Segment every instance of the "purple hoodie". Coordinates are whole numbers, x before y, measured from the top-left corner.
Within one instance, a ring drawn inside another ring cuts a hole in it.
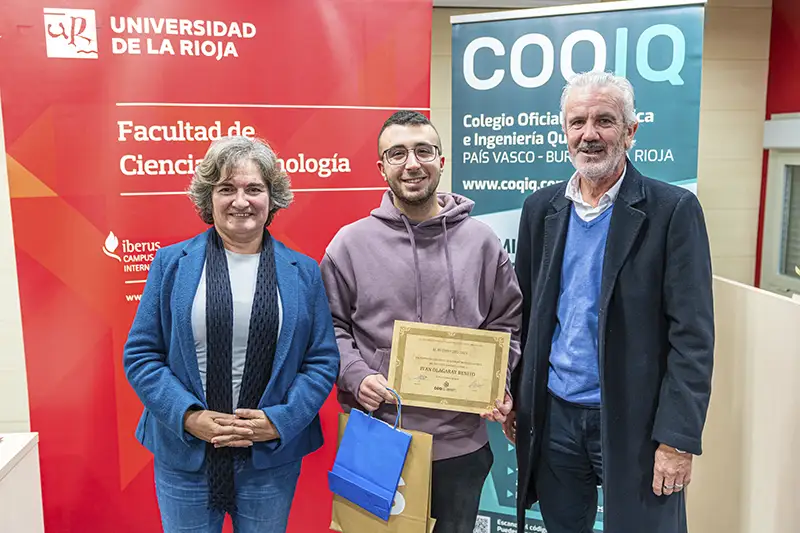
[[[360,406],[355,397],[364,378],[377,372],[387,377],[394,321],[401,320],[510,332],[512,336],[508,367],[509,376],[519,359],[522,296],[513,268],[497,237],[489,227],[469,216],[475,203],[459,194],[438,193],[441,212],[431,219],[414,224],[394,206],[391,191],[386,191],[379,208],[372,211],[370,216],[342,228],[330,243],[321,263],[322,276],[329,299],[341,360],[338,382],[338,399],[346,411]],[[402,427],[433,434],[433,460],[458,456],[473,452],[488,442],[485,421],[477,415],[408,406],[403,409]],[[394,422],[394,405],[383,404],[375,414],[383,420]]]

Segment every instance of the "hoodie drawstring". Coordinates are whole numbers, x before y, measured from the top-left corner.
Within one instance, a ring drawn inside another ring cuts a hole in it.
[[[451,259],[447,234],[446,217],[442,217],[442,226],[444,238],[445,252],[449,279],[450,297],[450,308],[453,313],[456,323],[458,322],[455,311],[455,291],[454,274]]]
[[[408,220],[404,215],[400,216],[403,221],[409,236],[413,253],[416,285],[415,283],[416,303],[417,319],[422,323],[421,282],[421,271],[420,273],[418,254],[413,229]],[[444,239],[444,244],[449,284],[450,298],[450,309],[457,323],[457,316],[455,310],[455,287],[454,274],[449,247],[449,243],[447,234],[446,217],[442,217],[442,227]]]
[[[419,322],[422,322],[421,288],[421,276],[417,251],[413,230],[406,216],[400,215],[405,225],[410,238],[413,253],[416,285],[416,304],[417,318]]]

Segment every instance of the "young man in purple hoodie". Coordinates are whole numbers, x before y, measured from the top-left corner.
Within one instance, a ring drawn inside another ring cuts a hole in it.
[[[394,320],[401,320],[509,332],[512,337],[508,365],[509,377],[520,356],[519,337],[522,295],[511,262],[492,229],[469,216],[474,203],[461,195],[436,192],[444,164],[438,132],[424,115],[410,111],[398,111],[385,122],[378,136],[378,169],[389,186],[379,207],[369,216],[341,229],[330,243],[320,266],[330,305],[341,358],[337,397],[346,411],[355,408],[370,411],[383,420],[393,421],[396,412],[386,388]],[[433,434],[432,516],[437,519],[435,533],[473,533],[482,487],[493,463],[485,420],[504,422],[513,402],[508,393],[503,403],[481,415],[412,407],[403,408],[403,428]]]

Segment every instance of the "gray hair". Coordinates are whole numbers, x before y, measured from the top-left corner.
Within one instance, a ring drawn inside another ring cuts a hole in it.
[[[200,218],[207,224],[214,224],[213,215],[212,196],[214,187],[228,179],[233,171],[246,162],[251,161],[259,168],[261,176],[269,192],[269,212],[266,225],[270,224],[278,210],[287,208],[292,202],[293,194],[290,188],[290,181],[276,155],[267,142],[261,139],[252,139],[242,136],[226,136],[213,141],[201,163],[197,166],[188,190],[188,195],[194,204]]]
[[[631,84],[626,78],[607,72],[594,71],[577,74],[568,81],[562,92],[560,104],[560,116],[562,126],[565,120],[565,105],[568,98],[574,88],[616,88],[621,95],[621,101],[625,125],[630,126],[638,122],[636,115],[634,101],[634,90]]]

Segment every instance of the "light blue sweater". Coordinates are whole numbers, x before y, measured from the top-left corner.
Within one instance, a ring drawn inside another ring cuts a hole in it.
[[[613,206],[588,223],[577,215],[573,205],[562,266],[560,291],[557,310],[557,323],[551,346],[549,376],[549,388],[552,393],[567,401],[586,406],[601,406],[601,400],[598,361],[598,308],[605,248]]]

